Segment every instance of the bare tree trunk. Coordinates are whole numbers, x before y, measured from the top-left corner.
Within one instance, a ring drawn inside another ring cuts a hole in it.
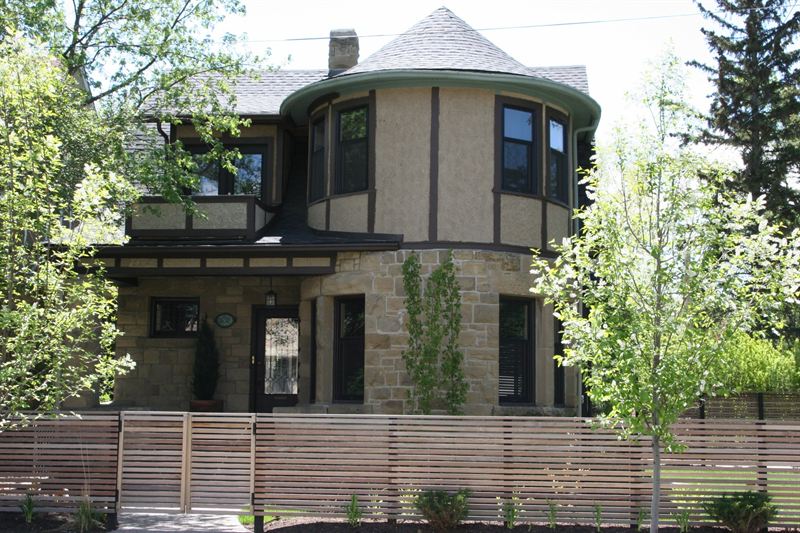
[[[661,487],[660,442],[659,435],[654,435],[651,442],[653,462],[652,487],[650,531],[652,533],[657,533],[659,528],[660,489]]]

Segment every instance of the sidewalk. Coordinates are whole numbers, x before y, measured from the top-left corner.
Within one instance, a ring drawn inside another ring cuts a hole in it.
[[[244,533],[249,531],[239,523],[236,516],[225,515],[144,514],[124,513],[119,515],[119,527],[116,531],[131,533]]]

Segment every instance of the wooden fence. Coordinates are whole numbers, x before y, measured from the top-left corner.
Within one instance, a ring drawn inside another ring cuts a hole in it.
[[[539,417],[473,417],[364,415],[214,414],[159,412],[121,412],[73,416],[37,421],[22,430],[0,433],[0,511],[17,511],[24,494],[31,494],[41,510],[74,508],[86,495],[105,512],[197,512],[248,513],[289,516],[342,516],[354,493],[368,518],[417,519],[412,501],[422,489],[471,489],[470,518],[487,521],[501,520],[503,504],[517,505],[521,521],[545,522],[550,505],[556,506],[559,521],[591,523],[598,504],[605,523],[634,524],[640,511],[648,507],[651,491],[651,457],[648,441],[634,443],[618,440],[611,431],[593,429],[586,419]],[[722,493],[745,490],[768,490],[779,508],[779,525],[800,527],[800,424],[791,422],[686,419],[674,428],[687,447],[684,453],[663,455],[663,519],[687,510],[696,524],[705,522],[701,502]]]

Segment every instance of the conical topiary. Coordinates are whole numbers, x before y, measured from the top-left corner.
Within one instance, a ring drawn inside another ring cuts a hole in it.
[[[197,400],[212,400],[214,396],[219,376],[219,353],[216,344],[213,330],[208,323],[206,316],[199,329],[196,347],[193,374],[193,392]]]

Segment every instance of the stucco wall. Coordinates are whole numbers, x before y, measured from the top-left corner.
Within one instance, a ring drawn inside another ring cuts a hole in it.
[[[493,237],[493,197],[492,193],[494,174],[494,94],[488,91],[467,89],[443,88],[440,92],[439,191],[438,240],[470,242],[491,242]]]
[[[131,229],[138,230],[173,229],[184,229],[186,226],[186,214],[182,205],[176,204],[134,204],[131,215]]]
[[[307,221],[308,225],[312,228],[320,230],[325,230],[325,220],[326,206],[324,201],[308,206]]]
[[[193,217],[193,228],[198,229],[234,229],[247,228],[247,204],[242,202],[227,202],[225,203],[198,203],[197,207],[199,214]],[[259,230],[262,226],[256,226]]]
[[[418,89],[397,89],[376,91],[377,122],[376,129],[376,212],[375,231],[381,233],[403,234],[406,241],[423,241],[428,239],[428,228],[430,167],[431,88]]]
[[[506,194],[501,194],[501,242],[505,244],[539,248],[541,244],[542,236],[541,226],[542,218],[542,200],[538,199]]]
[[[547,244],[549,249],[552,249],[551,240],[560,244],[563,239],[568,236],[569,232],[570,217],[568,208],[548,202],[546,211],[547,221]]]
[[[368,226],[368,196],[366,192],[364,193],[333,197],[330,200],[330,230],[334,231],[355,232],[367,232]]]

